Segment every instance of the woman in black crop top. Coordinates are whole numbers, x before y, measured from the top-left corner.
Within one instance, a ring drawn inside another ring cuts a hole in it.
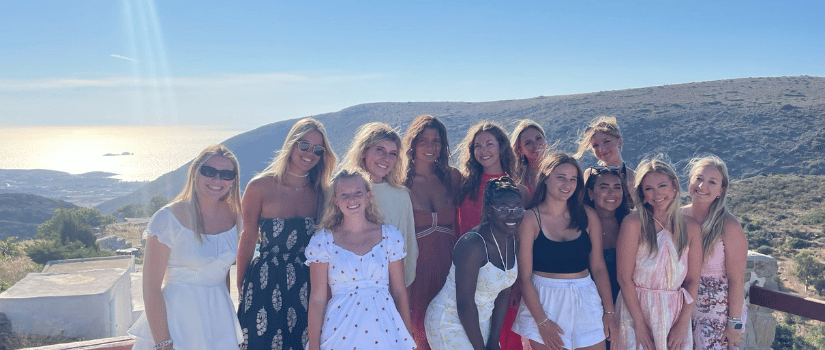
[[[520,247],[518,256],[519,274],[523,283],[522,301],[513,330],[530,340],[533,349],[605,349],[605,341],[617,328],[609,281],[602,250],[601,224],[593,209],[582,205],[584,190],[582,172],[576,160],[570,156],[562,153],[552,153],[543,161],[535,193],[519,229]]]

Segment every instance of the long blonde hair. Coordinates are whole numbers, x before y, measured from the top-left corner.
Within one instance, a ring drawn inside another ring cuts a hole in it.
[[[532,120],[528,119],[523,119],[516,125],[510,138],[512,148],[516,156],[515,167],[513,177],[522,184],[527,185],[531,184],[529,177],[529,170],[528,172],[529,161],[521,149],[520,137],[522,133],[530,128],[536,129],[544,138],[546,135],[544,129],[539,124]],[[551,146],[548,143],[545,154],[549,154]]]
[[[677,252],[680,257],[688,243],[688,235],[681,212],[679,203],[681,190],[678,178],[674,170],[660,155],[650,160],[643,160],[636,172],[635,190],[633,194],[635,205],[638,210],[639,216],[642,223],[642,236],[648,245],[650,255],[654,255],[658,250],[657,237],[658,233],[655,229],[655,224],[653,218],[653,208],[645,202],[644,192],[641,183],[648,174],[655,172],[660,173],[669,177],[675,190],[675,194],[667,210],[668,221],[673,228],[673,233],[676,237],[676,242]]]
[[[336,190],[337,186],[342,180],[349,179],[359,179],[364,183],[367,193],[370,193],[370,198],[365,210],[365,214],[367,221],[381,225],[383,221],[382,217],[378,211],[374,198],[371,193],[371,185],[369,180],[368,182],[369,175],[364,171],[359,168],[344,168],[335,175],[329,188],[330,192],[327,196],[328,198],[323,217],[318,227],[331,231],[336,229],[342,225],[344,217],[343,213],[335,203]]]
[[[594,135],[599,132],[612,136],[620,140],[622,140],[621,132],[615,117],[601,116],[596,118],[595,118],[585,130],[579,138],[578,143],[578,150],[573,156],[578,159],[582,157],[587,151],[591,149],[591,140]]]
[[[385,123],[377,122],[370,122],[359,127],[353,140],[340,166],[342,168],[360,168],[368,172],[365,162],[364,155],[368,149],[383,141],[390,141],[396,144],[398,152],[397,160],[394,166],[384,178],[384,179],[390,186],[403,189],[401,177],[402,173],[400,170],[402,161],[401,152],[401,139],[398,133]]]
[[[240,175],[239,163],[236,157],[229,149],[222,145],[218,144],[205,148],[192,162],[188,170],[188,176],[186,184],[182,190],[167,206],[177,203],[186,203],[192,206],[190,212],[190,222],[195,224],[194,231],[197,239],[202,243],[202,236],[205,232],[204,221],[198,198],[196,180],[201,167],[213,156],[220,156],[230,160],[234,167],[236,175],[227,194],[220,198],[220,201],[226,201],[232,214],[236,216],[236,224],[241,223],[241,201],[239,181]]]
[[[707,166],[715,167],[722,174],[720,195],[710,205],[708,217],[701,223],[702,239],[702,243],[705,260],[713,253],[712,249],[723,233],[726,219],[732,215],[728,209],[726,203],[726,194],[729,184],[729,176],[726,164],[723,160],[716,156],[711,155],[703,157],[691,159],[689,163],[690,169],[689,183],[701,169]]]
[[[317,216],[321,217],[323,212],[324,202],[324,195],[328,189],[331,177],[337,162],[337,157],[330,144],[325,130],[323,124],[312,118],[303,118],[295,123],[290,130],[286,137],[282,147],[276,154],[268,166],[260,173],[255,176],[253,180],[264,177],[271,177],[280,183],[287,173],[287,166],[293,150],[296,143],[309,132],[314,130],[319,132],[322,137],[322,146],[326,149],[318,163],[309,172],[309,182],[312,186],[317,196],[316,206]]]

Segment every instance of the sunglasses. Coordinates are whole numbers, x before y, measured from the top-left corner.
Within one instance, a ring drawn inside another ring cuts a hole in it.
[[[202,165],[199,170],[199,173],[205,177],[213,178],[217,175],[221,180],[230,181],[235,179],[237,174],[234,170],[219,170],[207,165]]]
[[[317,156],[320,157],[325,153],[325,149],[323,146],[319,145],[311,145],[309,141],[303,140],[298,140],[297,143],[299,150],[304,152],[309,151],[311,147],[312,149],[312,153]]]
[[[510,208],[502,206],[503,207],[496,207],[492,205],[489,206],[494,209],[499,215],[510,215],[521,216],[524,212],[526,210],[522,207]]]
[[[597,172],[604,171],[604,170],[617,172],[621,170],[622,166],[611,166],[599,165],[595,165],[597,166],[592,166],[589,168]]]

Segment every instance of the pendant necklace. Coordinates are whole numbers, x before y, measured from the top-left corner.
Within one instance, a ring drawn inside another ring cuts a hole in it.
[[[497,251],[499,255],[502,262],[502,269],[506,271],[507,269],[507,265],[502,254],[500,250],[500,247],[494,234],[491,226],[487,226],[490,228],[490,232],[494,240],[494,242],[497,248]],[[505,255],[507,255],[507,246],[505,243]]]

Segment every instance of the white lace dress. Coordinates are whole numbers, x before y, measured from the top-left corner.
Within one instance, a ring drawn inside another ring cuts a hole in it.
[[[329,263],[328,272],[328,280],[333,296],[327,305],[323,321],[320,344],[320,349],[413,349],[415,345],[413,338],[408,332],[389,292],[389,263],[404,258],[404,242],[401,233],[392,226],[384,225],[382,229],[382,240],[364,255],[358,255],[335,244],[331,232],[322,230],[314,235],[306,249],[307,264],[316,263]]]
[[[226,285],[226,277],[230,267],[234,262],[237,254],[238,236],[237,227],[216,235],[202,235],[203,243],[199,242],[194,232],[182,226],[172,212],[167,209],[161,209],[153,217],[144,233],[144,237],[157,236],[158,241],[171,249],[166,277],[162,291],[166,307],[169,332],[177,350],[194,350],[213,349],[217,350],[236,349],[243,340],[243,335],[235,313],[235,308]],[[155,344],[144,312],[128,332],[136,338],[133,349],[152,349]]]

